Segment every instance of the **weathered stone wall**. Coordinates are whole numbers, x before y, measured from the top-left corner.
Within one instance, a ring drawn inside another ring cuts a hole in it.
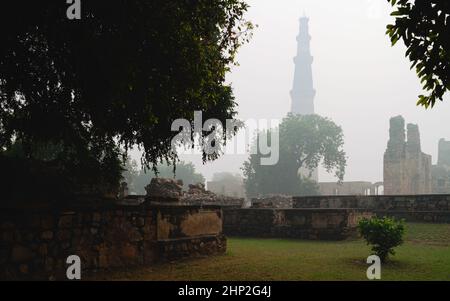
[[[450,211],[450,195],[436,194],[438,195],[385,195],[363,196],[358,196],[354,195],[350,196],[317,196],[293,197],[293,208],[359,208],[379,210],[422,211]]]
[[[325,196],[293,197],[293,204],[294,208],[361,208],[371,210],[379,216],[392,216],[406,219],[407,221],[424,222],[450,223],[450,195],[436,194],[438,195],[398,195],[358,196]]]
[[[224,217],[224,234],[232,236],[267,237],[308,239],[319,240],[341,240],[357,235],[356,227],[358,220],[364,217],[369,217],[373,214],[367,210],[353,209],[268,209],[228,209],[223,211]]]
[[[180,200],[180,204],[191,205],[213,205],[230,207],[239,208],[243,208],[245,200],[243,198],[239,198],[217,195],[201,195],[203,194],[196,195],[190,194],[185,194]]]
[[[402,116],[398,116],[390,119],[390,135],[387,148],[384,155],[384,167],[383,171],[384,183],[384,194],[388,195],[415,194],[426,194],[432,192],[431,163],[431,156],[422,152],[421,147],[419,130],[417,125],[411,124],[407,124],[407,138],[405,141],[405,122]]]
[[[65,279],[66,259],[69,255],[78,255],[81,259],[82,271],[92,271],[102,269],[143,265],[150,265],[163,260],[201,255],[223,253],[226,249],[226,240],[222,233],[222,210],[216,206],[203,207],[195,206],[155,206],[143,204],[136,206],[106,205],[98,207],[81,206],[68,209],[50,207],[36,208],[3,208],[0,213],[0,279]]]
[[[374,210],[375,215],[379,217],[387,216],[391,217],[395,217],[397,219],[403,219],[409,222],[437,223],[450,223],[450,211],[407,211],[397,210],[399,211],[393,210]]]
[[[278,195],[274,195],[272,196],[263,197],[257,198],[253,198],[251,201],[251,207],[254,208],[293,208],[292,201],[292,196]]]

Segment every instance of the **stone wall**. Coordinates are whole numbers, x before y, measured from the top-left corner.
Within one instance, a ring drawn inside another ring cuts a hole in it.
[[[244,205],[245,199],[225,196],[219,195],[215,195],[211,197],[210,195],[191,195],[185,194],[180,200],[180,204],[191,205],[200,205],[198,206],[207,205],[212,205],[237,208],[242,208]]]
[[[360,208],[378,210],[417,211],[450,211],[450,195],[437,194],[435,195],[387,195],[365,196],[358,196],[354,195],[350,196],[321,196],[293,197],[293,208]]]
[[[251,207],[254,208],[293,208],[292,201],[292,196],[278,195],[274,195],[272,196],[263,197],[257,198],[253,198],[251,201]]]
[[[385,210],[374,210],[375,215],[379,217],[387,216],[396,218],[397,219],[403,219],[408,222],[436,223],[450,223],[450,211],[419,211]]]
[[[369,217],[373,214],[366,210],[354,209],[268,209],[228,209],[223,211],[224,217],[224,234],[232,236],[267,237],[308,239],[317,240],[340,240],[355,236],[357,233],[356,228],[358,220],[364,217]]]
[[[66,208],[47,207],[3,208],[0,213],[0,279],[65,279],[66,259],[68,255],[78,255],[81,259],[82,270],[91,272],[102,269],[148,265],[167,260],[200,255],[225,253],[227,241],[222,233],[222,212],[219,206],[161,206],[150,205],[146,203],[135,206],[107,204],[99,206],[82,206]]]
[[[421,222],[450,223],[450,195],[437,194],[435,195],[398,195],[358,196],[325,196],[293,197],[293,208],[361,208],[371,210],[379,216],[393,216],[399,218],[403,218],[408,221]]]

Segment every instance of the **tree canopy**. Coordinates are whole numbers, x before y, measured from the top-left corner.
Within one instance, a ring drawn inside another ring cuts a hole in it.
[[[298,115],[290,114],[283,119],[278,129],[271,129],[271,131],[279,131],[279,162],[275,165],[260,165],[261,153],[252,154],[243,165],[244,179],[247,195],[252,196],[275,194],[302,195],[311,195],[318,194],[317,183],[306,177],[300,177],[299,168],[316,169],[321,162],[328,172],[334,172],[338,180],[343,180],[346,163],[345,153],[343,149],[344,140],[342,129],[329,119],[316,115]],[[259,142],[255,141],[255,147]]]
[[[394,46],[401,38],[407,47],[406,55],[412,63],[411,68],[416,68],[417,74],[421,81],[424,90],[429,92],[428,95],[420,95],[417,104],[426,108],[433,107],[437,100],[443,100],[443,96],[450,88],[450,1],[440,0],[388,0],[392,5],[394,9],[391,15],[395,17],[395,23],[387,25],[387,32]]]
[[[117,1],[83,1],[81,20],[70,20],[66,17],[67,1],[7,1],[0,4],[1,15],[0,24],[0,152],[9,149],[16,141],[20,141],[25,158],[35,158],[39,145],[56,145],[58,151],[54,158],[76,165],[87,157],[98,163],[107,158],[116,158],[136,144],[143,152],[142,163],[147,166],[155,166],[164,159],[175,163],[177,157],[171,150],[171,124],[174,119],[182,118],[193,120],[194,110],[203,111],[203,118],[215,118],[223,122],[236,114],[236,106],[231,86],[225,83],[225,75],[235,60],[236,51],[248,37],[252,25],[243,18],[248,5],[240,0],[167,1],[163,0],[121,0]]]

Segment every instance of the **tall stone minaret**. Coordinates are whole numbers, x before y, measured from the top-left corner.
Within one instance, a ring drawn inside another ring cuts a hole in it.
[[[309,34],[308,24],[309,18],[305,17],[300,17],[300,27],[299,34],[297,37],[298,48],[296,57],[294,58],[295,68],[293,87],[291,93],[291,113],[306,115],[309,114],[314,114],[314,98],[316,92],[313,87],[312,68],[313,57],[311,56],[310,49],[310,42],[311,38]]]
[[[295,67],[293,86],[291,93],[290,91],[292,101],[291,106],[291,112],[295,114],[307,115],[315,113],[314,106],[314,99],[316,92],[313,87],[312,70],[312,66],[313,58],[310,52],[310,43],[311,37],[309,34],[309,30],[308,26],[309,18],[305,16],[300,18],[300,25],[299,34],[297,37],[297,54],[294,59]],[[318,169],[310,170],[304,167],[299,168],[299,174],[303,177],[319,182]]]

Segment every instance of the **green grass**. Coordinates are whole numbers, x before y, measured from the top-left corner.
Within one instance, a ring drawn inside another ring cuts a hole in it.
[[[273,280],[366,280],[366,270],[368,266],[365,261],[370,254],[370,247],[362,240],[353,240],[337,242],[273,239],[228,238],[228,252],[224,255],[164,264],[149,268],[140,268],[131,270],[97,274],[93,279],[124,280]],[[396,249],[398,253],[387,263],[382,265],[382,280],[450,280],[450,225],[444,224],[410,224],[406,226],[407,231],[404,244]]]

